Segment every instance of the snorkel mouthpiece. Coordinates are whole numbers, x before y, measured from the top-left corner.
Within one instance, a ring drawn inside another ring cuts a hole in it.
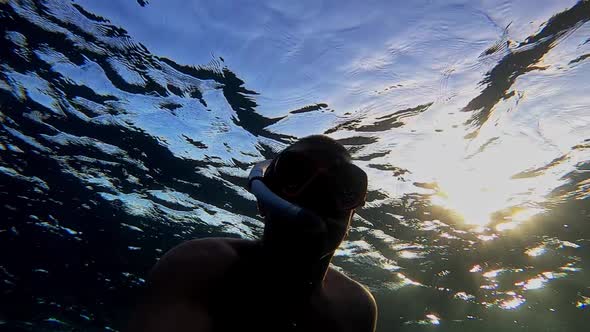
[[[248,179],[248,189],[255,197],[272,219],[276,219],[283,222],[292,223],[292,227],[298,228],[302,228],[311,233],[322,233],[327,230],[325,222],[318,215],[307,209],[298,206],[282,198],[270,190],[263,181],[264,174],[266,170],[272,162],[272,160],[266,160],[255,165],[250,172]]]

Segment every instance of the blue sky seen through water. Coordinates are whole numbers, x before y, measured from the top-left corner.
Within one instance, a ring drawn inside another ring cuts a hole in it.
[[[551,16],[572,6],[577,1],[411,1],[375,1],[362,3],[334,1],[303,1],[295,3],[269,1],[221,2],[188,2],[183,1],[153,2],[141,9],[132,0],[115,5],[103,2],[79,1],[87,8],[110,19],[114,24],[124,27],[129,34],[156,54],[168,57],[180,63],[200,65],[210,63],[214,57],[223,57],[225,64],[246,81],[249,88],[260,93],[258,112],[277,116],[314,102],[325,102],[341,113],[377,104],[381,107],[394,106],[386,102],[413,104],[406,100],[394,102],[373,93],[405,81],[414,85],[402,90],[412,94],[406,98],[422,99],[434,93],[446,71],[455,71],[453,79],[465,75],[458,83],[478,81],[488,68],[468,72],[460,67],[476,61],[481,52],[504,38],[519,42],[538,31]]]

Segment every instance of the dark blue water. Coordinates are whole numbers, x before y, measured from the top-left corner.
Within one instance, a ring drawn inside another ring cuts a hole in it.
[[[253,197],[244,190],[244,177],[255,162],[270,157],[297,138],[322,132],[342,142],[369,176],[369,202],[356,216],[349,236],[336,255],[333,266],[370,287],[379,305],[378,331],[583,331],[590,322],[590,13],[590,1],[373,1],[354,4],[330,1],[277,2],[133,1],[128,2],[0,0],[0,329],[8,331],[87,331],[122,330],[148,270],[162,253],[185,240],[211,236],[257,238],[262,228]]]

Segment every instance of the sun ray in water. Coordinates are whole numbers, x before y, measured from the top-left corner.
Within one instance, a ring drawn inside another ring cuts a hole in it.
[[[506,221],[495,228],[499,231],[515,228],[521,223],[544,211],[542,207],[551,191],[563,183],[558,172],[553,173],[549,172],[530,178],[515,178],[515,175],[536,166],[529,160],[548,160],[548,152],[541,149],[532,141],[505,134],[495,140],[495,144],[467,157],[464,152],[454,154],[446,152],[435,165],[432,169],[434,180],[436,184],[436,193],[431,196],[431,203],[440,206],[458,214],[466,225],[485,226],[493,221],[495,213],[511,209],[510,213],[502,218]],[[431,156],[436,154],[441,148],[439,144],[434,144],[430,151]],[[527,158],[522,158],[522,151],[527,151]]]

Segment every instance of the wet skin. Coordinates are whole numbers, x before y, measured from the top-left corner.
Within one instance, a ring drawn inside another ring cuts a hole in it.
[[[331,255],[321,263],[327,267],[315,287],[308,287],[293,273],[300,265],[286,265],[289,258],[279,260],[262,247],[260,241],[219,238],[211,238],[188,241],[172,249],[161,258],[150,274],[147,292],[131,322],[129,331],[351,331],[375,331],[377,308],[373,297],[363,286],[328,266]],[[322,270],[321,265],[314,270]]]

